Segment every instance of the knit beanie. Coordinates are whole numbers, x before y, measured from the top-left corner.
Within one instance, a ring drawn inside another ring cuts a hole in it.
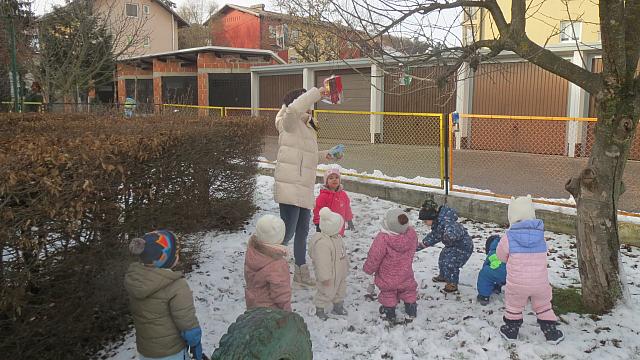
[[[409,226],[409,219],[405,212],[400,209],[391,209],[386,212],[383,221],[383,227],[390,231],[398,234],[402,234],[406,232]]]
[[[430,199],[428,199],[424,201],[424,202],[419,213],[419,220],[436,220],[438,216],[439,208],[438,204],[434,201]]]
[[[487,255],[490,251],[490,248],[493,242],[498,241],[500,241],[500,236],[498,235],[492,235],[488,237],[485,244],[485,252]]]
[[[509,205],[508,212],[508,219],[510,224],[512,225],[520,221],[527,220],[531,220],[536,219],[535,211],[532,200],[531,195],[527,195],[526,197],[520,197],[516,198],[512,197]]]
[[[320,218],[319,225],[322,233],[331,236],[338,234],[344,225],[344,221],[341,215],[333,212],[327,207],[324,207],[320,210],[319,215]]]
[[[327,183],[328,177],[333,174],[337,174],[338,178],[340,178],[340,173],[339,169],[333,168],[329,169],[324,173],[324,184],[326,187]]]
[[[139,256],[141,262],[145,264],[152,264],[158,268],[169,268],[174,265],[177,249],[177,236],[170,231],[166,230],[157,230],[146,234],[141,238],[136,238],[132,239],[129,245],[129,250],[131,254]]]
[[[256,228],[256,237],[258,241],[265,244],[274,245],[278,245],[282,244],[285,234],[285,225],[283,220],[279,217],[272,215],[268,214],[263,216],[257,221]]]

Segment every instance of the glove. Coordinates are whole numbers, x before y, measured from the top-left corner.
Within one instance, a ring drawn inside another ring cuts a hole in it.
[[[202,334],[200,326],[189,330],[183,331],[181,335],[187,344],[193,357],[197,360],[203,360],[203,353],[201,343],[201,336]]]
[[[426,248],[427,246],[422,242],[418,242],[418,243],[417,247],[416,252],[420,251]]]
[[[328,155],[331,156],[332,159],[340,159],[343,157],[345,148],[343,144],[339,144],[328,150]]]
[[[315,224],[316,228],[316,232],[321,232],[321,230],[319,224]]]
[[[374,283],[370,283],[367,288],[367,292],[370,294],[375,294],[375,285]]]
[[[351,220],[347,222],[347,230],[351,231],[355,231],[355,226],[354,228],[353,220],[352,222]]]

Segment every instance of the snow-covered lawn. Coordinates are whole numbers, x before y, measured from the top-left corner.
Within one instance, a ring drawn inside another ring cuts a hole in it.
[[[304,317],[311,335],[315,359],[578,359],[640,359],[640,249],[621,250],[623,267],[628,285],[628,301],[606,316],[594,316],[571,314],[561,315],[560,329],[565,333],[565,341],[556,346],[547,344],[536,323],[535,315],[528,308],[518,342],[510,345],[499,336],[498,329],[502,322],[504,295],[493,295],[490,305],[483,307],[476,303],[475,283],[484,258],[484,243],[487,235],[505,231],[496,224],[463,221],[475,241],[475,252],[461,272],[460,295],[445,295],[438,290],[443,286],[430,280],[437,272],[437,260],[442,244],[418,253],[414,262],[414,268],[419,285],[418,318],[410,325],[389,328],[379,317],[377,302],[365,300],[368,278],[361,269],[372,239],[378,230],[381,217],[388,208],[405,206],[350,192],[357,232],[346,234],[345,242],[350,254],[351,273],[348,278],[349,286],[345,304],[350,313],[347,317],[330,319],[324,322],[313,316],[311,300],[314,292],[309,289],[293,289],[292,309]],[[245,310],[243,267],[245,247],[257,218],[267,213],[278,214],[278,208],[272,197],[273,178],[259,175],[256,200],[260,209],[245,230],[234,233],[210,233],[205,235],[200,267],[188,276],[203,331],[203,345],[206,353],[211,354],[228,327]],[[555,287],[568,287],[579,283],[574,237],[548,232],[550,280]],[[135,340],[132,332],[122,344],[116,344],[105,350],[111,360],[135,359]],[[427,227],[417,224],[416,229],[422,237],[428,232]],[[417,211],[412,209],[412,219],[417,223]]]

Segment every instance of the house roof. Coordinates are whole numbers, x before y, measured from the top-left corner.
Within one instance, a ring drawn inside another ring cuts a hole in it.
[[[176,58],[189,62],[196,62],[198,53],[208,52],[222,55],[227,54],[238,54],[246,56],[266,57],[268,56],[281,64],[285,64],[285,61],[272,51],[268,50],[224,47],[218,46],[206,46],[200,47],[179,50],[175,51],[165,52],[135,56],[119,59],[118,62],[135,62],[150,63],[155,58],[159,59]]]
[[[191,25],[190,24],[178,15],[174,10],[174,9],[169,6],[164,2],[159,0],[152,0],[152,1],[157,3],[161,6],[166,10],[171,13],[178,24],[178,28],[188,27]]]
[[[257,17],[267,17],[285,19],[289,19],[293,17],[291,15],[265,10],[261,8],[255,7],[246,7],[233,4],[226,4],[210,16],[210,18],[205,21],[203,25],[208,25],[211,20],[212,19],[223,14],[225,12],[230,9],[234,9]]]

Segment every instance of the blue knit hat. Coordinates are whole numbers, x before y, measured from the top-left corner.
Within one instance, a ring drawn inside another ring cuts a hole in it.
[[[147,264],[152,264],[158,268],[169,268],[175,263],[177,248],[177,237],[171,231],[165,230],[157,230],[146,234],[141,238],[134,238],[129,245],[130,252],[134,255],[138,255],[142,263]]]

